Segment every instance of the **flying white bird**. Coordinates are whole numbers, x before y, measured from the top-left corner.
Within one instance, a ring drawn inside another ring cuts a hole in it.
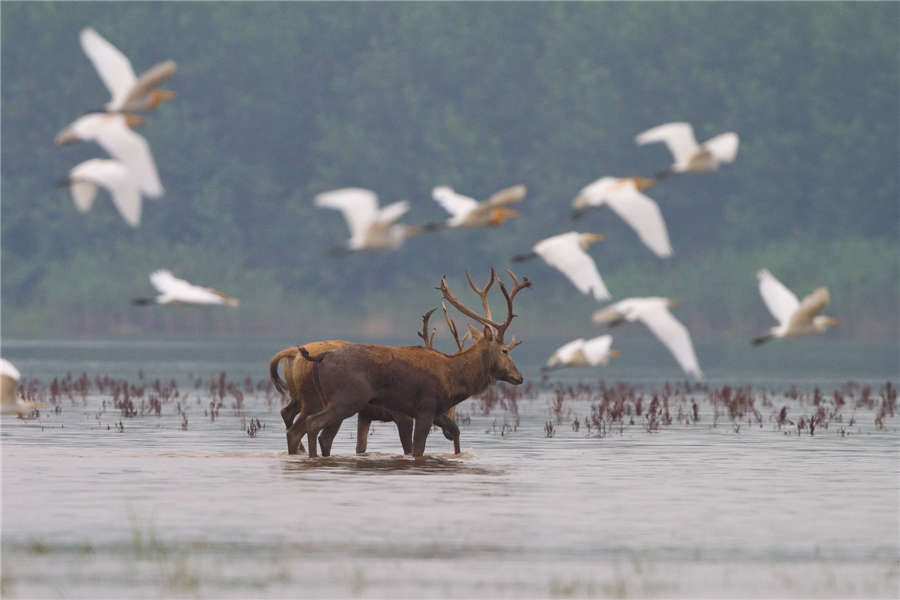
[[[692,126],[684,121],[660,125],[641,133],[634,138],[639,145],[663,141],[673,155],[674,163],[668,170],[656,175],[657,179],[672,174],[711,172],[717,170],[720,164],[733,162],[738,152],[739,140],[737,133],[729,132],[718,135],[708,140],[701,145],[697,143]]]
[[[771,328],[768,334],[754,339],[752,344],[759,345],[773,338],[782,338],[823,333],[831,326],[839,324],[838,319],[819,314],[827,307],[830,299],[829,290],[824,286],[813,291],[800,302],[794,293],[787,288],[766,269],[762,269],[757,273],[760,293],[769,310],[780,324]]]
[[[481,203],[472,198],[457,193],[450,187],[442,186],[433,188],[431,197],[452,215],[446,222],[425,226],[429,231],[443,227],[460,227],[464,228],[493,227],[499,226],[506,220],[521,216],[518,211],[508,208],[507,205],[523,201],[528,189],[523,185],[517,185],[498,191],[487,200]]]
[[[606,365],[611,357],[620,356],[620,351],[611,349],[612,341],[612,335],[603,335],[589,340],[581,338],[572,341],[558,348],[546,363],[542,370],[547,371],[555,369],[570,367],[586,367]]]
[[[672,253],[666,226],[656,201],[640,192],[655,183],[655,179],[634,177],[624,178],[604,177],[583,188],[573,200],[573,218],[577,218],[592,207],[607,205],[627,223],[650,249],[660,257],[669,257]]]
[[[667,309],[676,305],[674,300],[658,297],[625,299],[595,312],[593,316],[593,323],[615,326],[624,320],[631,322],[642,321],[660,341],[668,348],[685,372],[699,379],[703,378],[693,347],[689,332]]]
[[[44,405],[41,403],[25,401],[16,397],[16,393],[19,382],[21,378],[19,371],[10,361],[0,358],[0,411],[3,414],[13,414],[17,415],[21,418],[27,418],[35,415],[34,411]]]
[[[351,235],[347,243],[331,252],[335,254],[342,254],[353,251],[381,249],[393,250],[402,246],[406,238],[419,234],[421,228],[394,223],[410,208],[408,201],[395,202],[382,208],[378,207],[377,195],[370,190],[359,188],[343,188],[319,194],[313,199],[316,206],[340,210],[346,219]]]
[[[586,251],[590,245],[603,239],[603,235],[588,233],[569,232],[542,240],[533,246],[531,253],[513,257],[512,260],[518,262],[531,259],[539,256],[548,264],[562,272],[575,286],[581,293],[586,294],[592,292],[595,299],[599,301],[605,300],[611,297],[597,269],[595,262]]]
[[[98,184],[108,190],[114,204],[125,221],[133,227],[137,227],[140,222],[142,200],[138,184],[134,177],[124,164],[116,160],[104,159],[90,159],[75,166],[70,172],[68,178],[58,182],[58,186],[68,186],[77,209],[81,212],[87,212],[91,207],[96,196]]]
[[[80,42],[83,50],[93,64],[98,74],[111,94],[111,100],[104,106],[107,112],[118,112],[153,109],[163,102],[174,97],[175,92],[159,89],[157,86],[174,73],[177,67],[175,61],[167,60],[147,70],[138,78],[135,74],[130,61],[124,54],[90,27],[85,27],[80,34]]]
[[[210,288],[198,286],[179,278],[174,277],[170,271],[163,269],[153,272],[150,276],[151,283],[160,294],[155,298],[134,298],[134,304],[145,305],[154,303],[159,304],[166,304],[171,303],[183,305],[223,305],[231,307],[239,307],[239,300],[229,296],[220,291]]]
[[[164,192],[149,146],[144,137],[129,128],[143,122],[143,116],[101,113],[91,113],[76,120],[60,132],[55,139],[56,145],[64,145],[81,140],[88,141],[95,141],[115,159],[124,164],[137,183],[140,190],[144,195],[155,197],[161,196]]]

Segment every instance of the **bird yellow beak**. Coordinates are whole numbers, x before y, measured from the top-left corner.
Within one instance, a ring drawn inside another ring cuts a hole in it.
[[[615,349],[611,349],[609,352],[609,356],[612,357],[617,357],[621,355],[621,353],[620,351]]]
[[[602,234],[588,234],[588,239],[590,244],[591,243],[598,242],[604,240],[604,235]]]
[[[838,318],[830,318],[829,320],[829,324],[833,326],[841,324]]]
[[[667,299],[667,303],[669,308],[673,308],[678,305],[678,301],[674,299]]]

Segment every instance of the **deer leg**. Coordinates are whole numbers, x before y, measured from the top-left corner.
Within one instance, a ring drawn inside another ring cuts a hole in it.
[[[413,443],[413,456],[419,457],[424,454],[427,436],[433,424],[435,415],[433,409],[429,410],[420,410],[417,414],[415,420]]]
[[[329,425],[323,429],[318,438],[322,456],[326,457],[330,456],[331,452],[332,443],[342,424],[342,421],[338,421],[337,423]]]
[[[454,444],[454,454],[461,454],[460,441],[460,430],[456,423],[445,413],[435,417],[434,424],[442,428],[444,436]]]
[[[395,413],[394,417],[394,421],[397,427],[402,447],[405,455],[413,454],[413,431],[414,423],[413,419],[405,415]]]
[[[307,420],[306,416],[301,414],[299,418],[288,428],[286,435],[289,454],[296,454],[304,451],[302,440],[303,435],[307,434],[306,420]]]
[[[365,454],[367,447],[367,440],[372,419],[370,415],[364,410],[358,413],[357,432],[356,454]]]
[[[326,427],[336,424],[340,424],[343,420],[358,412],[364,406],[365,402],[354,401],[353,397],[357,394],[340,396],[336,394],[330,404],[324,409],[309,416],[306,420],[306,425],[309,438],[309,457],[313,458],[317,456],[315,441],[320,431]]]

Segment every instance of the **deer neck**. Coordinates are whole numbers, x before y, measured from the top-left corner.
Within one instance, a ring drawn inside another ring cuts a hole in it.
[[[487,346],[479,343],[458,354],[448,357],[445,378],[448,396],[454,401],[458,401],[479,393],[488,387],[493,381],[492,370]]]

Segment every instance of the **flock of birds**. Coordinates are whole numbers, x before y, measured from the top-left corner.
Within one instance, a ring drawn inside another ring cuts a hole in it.
[[[162,61],[137,77],[127,56],[88,26],[80,32],[80,45],[112,96],[106,105],[77,119],[55,136],[57,146],[79,141],[95,141],[110,155],[109,159],[92,158],[75,166],[60,184],[69,187],[76,208],[83,213],[91,208],[99,186],[106,188],[123,219],[134,228],[140,224],[142,196],[153,198],[165,194],[147,140],[132,129],[146,119],[135,113],[153,110],[176,93],[158,87],[176,71],[175,60]],[[591,210],[607,206],[632,228],[642,242],[659,257],[669,257],[674,253],[659,205],[643,191],[674,175],[709,173],[736,159],[739,145],[738,134],[728,131],[699,144],[689,123],[679,122],[660,125],[636,135],[636,144],[664,142],[674,158],[670,167],[650,177],[603,177],[582,188],[572,201],[572,220],[578,219]],[[330,252],[334,255],[370,250],[397,250],[412,236],[448,228],[496,227],[522,214],[509,206],[524,201],[528,189],[522,184],[502,189],[481,202],[443,186],[433,188],[432,198],[451,215],[443,222],[414,226],[397,222],[411,208],[408,201],[398,201],[379,208],[377,193],[364,188],[344,188],[321,193],[314,198],[314,206],[340,210],[350,230],[350,239]],[[622,322],[641,322],[665,345],[685,372],[699,379],[703,377],[688,330],[669,311],[676,301],[662,296],[623,299],[595,312],[592,322],[610,327]],[[760,294],[778,324],[752,342],[757,345],[771,339],[821,333],[839,321],[821,314],[829,302],[828,288],[820,287],[801,300],[764,268],[757,273]],[[529,253],[511,257],[516,262],[537,258],[561,272],[583,294],[591,294],[599,303],[612,297],[587,249],[604,238],[601,234],[568,231],[536,242]],[[159,294],[154,298],[136,298],[135,304],[186,304],[238,306],[239,301],[219,291],[189,283],[166,270],[156,270],[149,278]],[[578,338],[558,348],[543,368],[602,366],[619,353],[612,348],[612,337],[607,334],[588,340]],[[26,407],[18,406],[3,383],[3,412],[22,412]],[[19,380],[18,371],[4,359],[2,365],[4,382]]]

